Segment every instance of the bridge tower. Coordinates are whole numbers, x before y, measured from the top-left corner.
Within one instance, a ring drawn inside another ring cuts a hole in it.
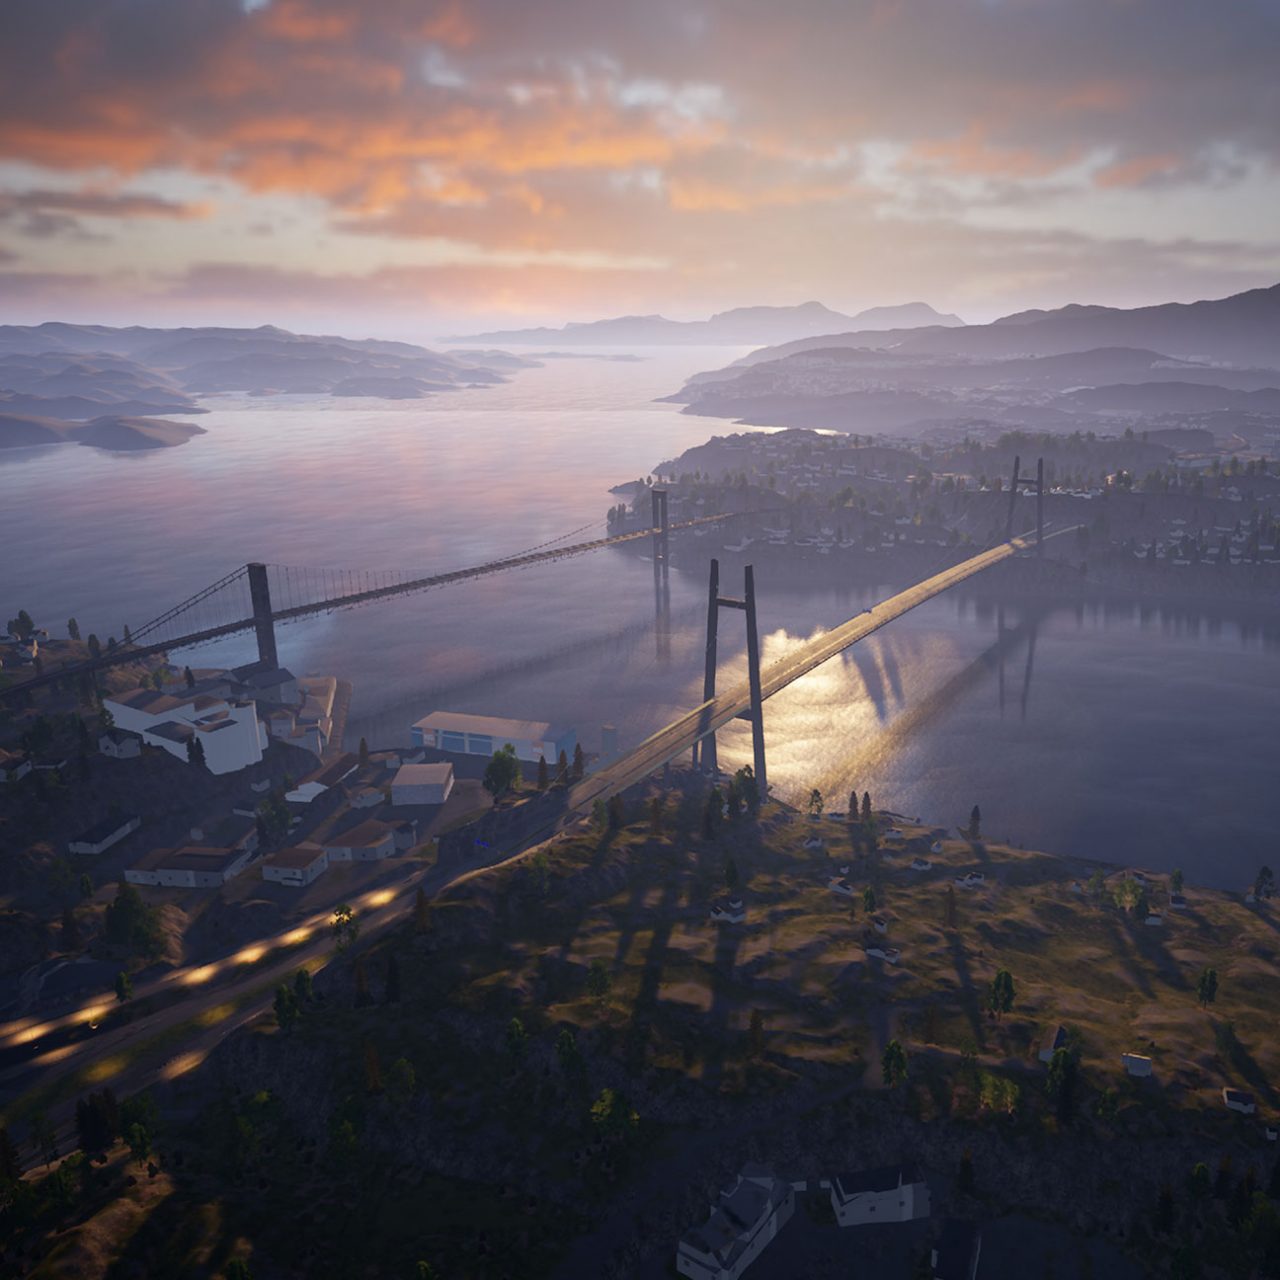
[[[252,608],[260,661],[265,666],[272,669],[279,667],[266,565],[259,563],[251,563],[246,566],[247,570]]]
[[[655,486],[651,489],[653,542],[653,558],[655,565],[661,562],[665,572],[668,559],[668,489]]]
[[[719,595],[719,559],[712,559],[710,565],[707,633],[704,678],[704,702],[715,698],[718,639],[718,617],[720,608],[741,609],[746,615],[748,670],[750,708],[740,717],[749,721],[752,728],[753,756],[753,771],[762,798],[767,795],[767,781],[763,726],[759,641],[755,596],[753,565],[744,568],[744,596],[740,599]],[[714,731],[703,738],[701,744],[701,767],[714,773],[718,770],[716,737]]]
[[[1020,464],[1020,457],[1015,456],[1010,492],[1009,508],[1006,525],[1006,541],[1013,539],[1013,526],[1017,496],[1020,487],[1034,488],[1036,493],[1036,546],[1037,556],[1042,555],[1044,497],[1044,461],[1042,457],[1038,459],[1035,477],[1021,475]]]

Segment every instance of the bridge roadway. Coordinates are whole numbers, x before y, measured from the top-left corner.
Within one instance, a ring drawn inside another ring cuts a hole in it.
[[[761,671],[761,697],[766,699],[892,621],[944,591],[1033,545],[1020,536],[934,575],[859,614]],[[692,748],[694,744],[748,712],[751,692],[746,681],[687,712],[615,762],[589,775],[569,792],[568,812],[578,812],[600,800],[605,800],[647,777]]]

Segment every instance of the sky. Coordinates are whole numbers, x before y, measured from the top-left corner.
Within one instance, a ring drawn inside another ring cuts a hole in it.
[[[820,301],[842,310],[920,300],[979,322],[1020,308],[1089,301],[1125,306],[1223,295],[1280,281],[1280,0],[315,0],[17,0],[0,6],[0,322],[233,323],[397,336],[651,313],[694,319],[732,306]]]

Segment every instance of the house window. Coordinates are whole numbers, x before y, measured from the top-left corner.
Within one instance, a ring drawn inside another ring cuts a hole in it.
[[[488,735],[467,734],[468,752],[475,754],[492,755],[494,750],[492,737]]]
[[[444,730],[439,733],[441,749],[454,752],[465,753],[467,749],[466,742],[466,735],[460,732]]]

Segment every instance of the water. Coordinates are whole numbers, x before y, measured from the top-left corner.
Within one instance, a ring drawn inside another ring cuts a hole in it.
[[[244,562],[439,572],[532,546],[588,523],[602,528],[612,483],[639,476],[724,426],[652,402],[694,371],[726,364],[733,350],[674,349],[637,363],[556,359],[497,388],[452,393],[421,402],[218,399],[198,421],[209,433],[180,448],[129,456],[64,445],[0,453],[0,608],[27,610],[57,633],[72,613],[86,634],[119,635]],[[1191,881],[1239,888],[1274,851],[1280,804],[1274,782],[1273,730],[1280,719],[1280,654],[1273,635],[1226,618],[1210,625],[1147,609],[1064,609],[1034,618],[1010,603],[1002,620],[963,593],[934,600],[765,704],[770,777],[776,791],[799,801],[816,785],[840,809],[853,786],[907,815],[954,826],[979,802],[987,834],[1036,847],[1185,872]],[[436,708],[551,720],[576,727],[590,750],[610,722],[625,748],[700,699],[705,593],[703,576],[671,573],[669,646],[659,642],[651,565],[617,550],[294,624],[279,631],[282,660],[298,673],[335,673],[356,683],[348,735],[381,744],[406,743],[409,723]],[[872,591],[805,587],[786,574],[763,567],[757,578],[765,661],[871,603]],[[257,655],[248,636],[180,655],[195,665],[246,661]],[[738,614],[722,619],[722,682],[745,675]],[[722,766],[750,760],[746,726],[722,734]],[[703,540],[708,558],[726,539],[712,533]]]

